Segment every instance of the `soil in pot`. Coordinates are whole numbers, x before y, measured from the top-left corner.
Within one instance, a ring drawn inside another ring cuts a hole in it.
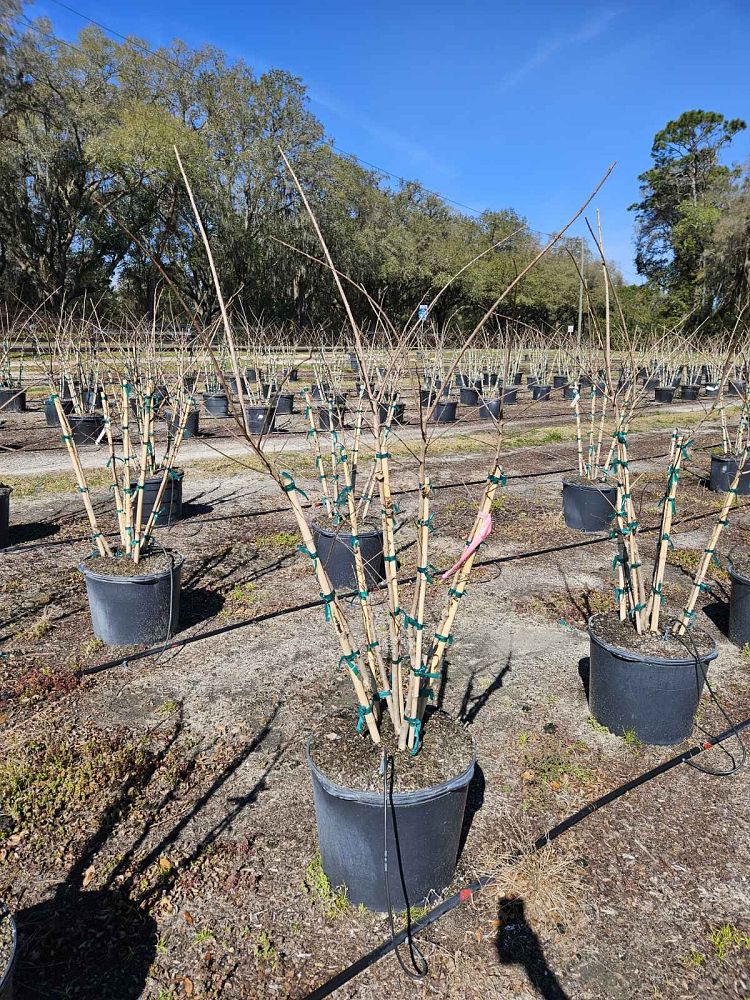
[[[143,554],[138,566],[129,558],[91,556],[78,566],[84,575],[94,634],[109,645],[151,645],[168,640],[179,627],[180,582],[183,557],[178,554],[152,550]]]
[[[11,487],[0,484],[0,548],[6,548],[9,542],[9,515]]]
[[[606,531],[614,515],[617,496],[617,489],[615,485],[602,481],[593,482],[585,477],[573,476],[563,478],[563,510],[565,523],[568,528],[589,533]]]
[[[590,647],[589,706],[592,717],[618,736],[632,731],[643,744],[672,745],[690,737],[709,662],[718,654],[713,640],[699,628],[691,629],[689,637],[681,639],[664,630],[679,611],[668,612],[666,608],[660,633],[639,635],[629,621],[622,623],[616,614],[596,615],[589,619]]]
[[[322,517],[311,526],[317,552],[333,587],[337,589],[357,589],[357,583],[353,539],[346,521],[336,525],[329,519]],[[362,555],[365,577],[368,588],[373,589],[379,586],[385,576],[383,549],[383,534],[381,528],[372,520],[358,525],[359,549]]]
[[[13,971],[16,954],[16,930],[14,920],[4,903],[0,902],[0,1000],[11,1000],[13,993]]]
[[[419,905],[433,893],[440,892],[454,876],[469,784],[474,772],[475,757],[471,738],[462,727],[438,712],[426,718],[422,748],[417,756],[395,751],[397,740],[387,720],[383,726],[383,747],[394,757],[393,790],[387,801],[387,840],[390,896],[394,910]],[[382,912],[388,907],[383,868],[383,778],[378,773],[382,750],[373,746],[368,737],[355,733],[356,710],[329,721],[309,744],[308,761],[313,783],[318,839],[323,869],[333,886],[346,886],[349,902]]]

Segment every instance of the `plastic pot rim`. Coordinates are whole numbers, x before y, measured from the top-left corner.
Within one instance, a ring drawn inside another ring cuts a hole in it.
[[[612,483],[588,481],[584,483],[578,482],[568,477],[562,477],[562,484],[575,488],[586,489],[592,489],[599,492],[610,491],[617,491],[617,485]]]
[[[185,558],[182,554],[165,549],[166,554],[173,556],[173,563],[170,568],[138,576],[123,576],[99,573],[87,566],[86,562],[90,559],[96,560],[99,556],[89,555],[77,566],[84,576],[96,580],[109,583],[124,583],[134,585],[149,583],[173,574],[184,562]]]
[[[310,527],[325,537],[344,540],[354,538],[352,531],[340,531],[322,526],[317,522],[313,521]],[[382,528],[375,527],[373,528],[362,528],[358,530],[357,537],[361,538],[366,537],[377,537],[383,535]]]
[[[737,570],[731,562],[731,560],[728,560],[726,567],[731,579],[745,584],[750,585],[750,575],[746,575]]]
[[[639,654],[631,650],[627,650],[609,643],[595,634],[592,629],[592,624],[600,615],[589,616],[587,623],[589,637],[592,642],[620,659],[636,663],[675,667],[689,667],[695,665],[695,657],[691,655],[677,658],[670,658]],[[714,642],[713,648],[700,656],[700,662],[707,663],[715,659],[720,651]]]
[[[472,755],[470,763],[466,769],[447,781],[409,792],[394,792],[389,798],[395,806],[413,806],[432,801],[469,784],[473,776],[477,761],[475,739],[471,735],[471,747]],[[383,798],[382,791],[374,792],[357,790],[335,783],[319,770],[312,760],[310,751],[313,737],[309,736],[306,745],[306,759],[309,768],[327,793],[340,799],[382,808]]]

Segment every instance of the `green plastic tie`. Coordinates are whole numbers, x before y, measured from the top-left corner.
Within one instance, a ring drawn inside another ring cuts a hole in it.
[[[448,646],[452,645],[453,639],[452,634],[444,635],[436,632],[434,635],[435,639],[443,643]]]
[[[427,679],[438,679],[442,676],[441,672],[431,672],[425,667],[418,668],[412,668],[411,673],[417,677]]]
[[[297,546],[297,550],[303,554],[307,555],[313,562],[314,567],[317,567],[318,556],[317,551],[313,550],[312,551],[304,545]]]
[[[670,549],[674,549],[674,544],[672,541],[670,534],[665,532],[661,535],[661,540],[667,542]]]
[[[422,723],[420,719],[404,716],[404,721],[406,721],[410,727],[414,729],[415,736],[414,741],[414,745],[411,751],[412,757],[417,755],[420,745],[420,736]]]
[[[320,597],[325,603],[324,613],[326,622],[331,622],[332,619],[331,604],[335,598],[335,591],[325,594],[321,591],[319,593]]]
[[[297,492],[303,496],[305,500],[309,500],[307,494],[297,486],[292,476],[287,472],[281,472],[281,477],[286,481],[282,484],[282,488],[286,493]]]
[[[376,452],[375,457],[378,460],[382,460],[391,458],[392,454],[388,452]]]
[[[359,650],[355,650],[349,654],[344,654],[340,657],[339,664],[339,668],[343,665],[347,667],[356,677],[362,677],[358,666],[356,660],[359,654]]]
[[[384,555],[383,558],[385,562],[395,562],[397,561],[397,557],[394,553],[394,555]]]
[[[372,713],[372,705],[366,706],[360,705],[358,709],[358,717],[356,726],[356,730],[359,734],[363,731],[365,717]]]
[[[404,610],[402,610],[401,613],[404,619],[404,623],[408,626],[412,626],[415,630],[420,631],[424,629],[424,624],[415,619]]]
[[[455,588],[451,587],[448,592],[449,595],[457,600],[461,599],[464,595],[464,591],[460,591]]]

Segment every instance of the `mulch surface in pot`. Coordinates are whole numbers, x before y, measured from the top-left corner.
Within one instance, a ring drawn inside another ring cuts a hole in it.
[[[355,790],[374,792],[382,791],[382,776],[380,769],[383,749],[395,759],[393,792],[411,792],[445,782],[465,771],[472,761],[472,742],[468,731],[442,712],[434,712],[428,716],[422,728],[423,741],[418,754],[413,757],[408,750],[398,751],[398,736],[393,731],[389,718],[382,721],[380,747],[373,744],[365,728],[361,734],[356,732],[356,710],[327,719],[312,739],[310,750],[313,762],[323,774],[336,784]]]
[[[89,561],[86,566],[93,572],[105,575],[124,577],[131,577],[144,576],[169,570],[174,563],[174,558],[162,552],[149,552],[141,555],[138,565],[129,557],[98,557]]]
[[[728,560],[731,567],[736,573],[743,577],[750,579],[750,555],[745,552],[735,552],[730,553]]]
[[[598,638],[615,647],[635,653],[645,658],[685,659],[693,656],[693,646],[700,653],[709,653],[714,649],[715,645],[712,639],[704,632],[698,628],[691,628],[688,636],[680,638],[671,634],[672,623],[679,617],[682,609],[665,607],[661,610],[659,632],[655,634],[648,632],[639,635],[631,621],[621,622],[616,613],[594,616],[591,625],[591,631]],[[671,630],[665,635],[666,628]]]
[[[601,489],[616,488],[616,482],[600,479],[596,480],[592,480],[584,476],[576,475],[565,475],[565,481],[573,485]]]

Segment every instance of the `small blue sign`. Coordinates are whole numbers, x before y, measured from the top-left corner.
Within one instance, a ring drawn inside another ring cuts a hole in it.
[[[424,304],[420,304],[418,308],[418,316],[420,321],[424,321],[427,317],[428,313],[428,306]]]

